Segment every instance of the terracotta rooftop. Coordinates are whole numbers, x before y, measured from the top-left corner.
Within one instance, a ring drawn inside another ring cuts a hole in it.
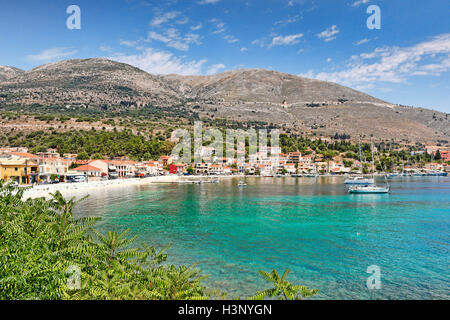
[[[72,170],[77,171],[101,171],[101,169],[95,167],[90,165],[83,165],[79,167],[78,167]]]

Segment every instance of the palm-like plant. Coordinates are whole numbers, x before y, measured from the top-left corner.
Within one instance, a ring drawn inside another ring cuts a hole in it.
[[[22,200],[23,190],[0,181],[0,299],[182,299],[209,299],[202,282],[206,277],[194,266],[161,265],[167,258],[166,251],[170,244],[158,252],[154,247],[145,245],[138,248],[131,246],[137,237],[128,237],[129,231],[100,233],[92,227],[99,220],[95,218],[74,219],[72,211],[75,205],[84,199],[77,200],[73,199],[67,200],[57,191],[49,202],[43,198]],[[280,279],[275,270],[269,274],[261,272],[263,276],[273,284],[274,288],[259,292],[254,298],[259,299],[277,297],[288,299],[305,298],[318,292],[302,286],[294,286],[286,280],[287,270]],[[73,270],[74,266],[79,273],[82,288],[76,289],[68,285],[70,279],[67,270]]]
[[[294,285],[288,281],[286,279],[290,272],[288,268],[280,278],[278,273],[275,269],[268,273],[261,270],[260,273],[263,278],[272,284],[272,288],[257,292],[255,296],[253,296],[248,299],[255,300],[259,300],[271,298],[278,298],[284,300],[299,300],[310,297],[316,294],[319,291],[316,289],[309,289],[308,287],[299,285]]]

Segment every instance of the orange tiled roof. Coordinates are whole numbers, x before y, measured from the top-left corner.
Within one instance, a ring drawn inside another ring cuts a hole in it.
[[[42,158],[38,156],[30,153],[16,152],[12,151],[14,152],[10,152],[10,154],[11,154],[22,157],[32,158],[36,159],[40,159]]]
[[[101,171],[101,169],[95,167],[90,165],[83,165],[79,167],[78,167],[72,170],[79,171]]]

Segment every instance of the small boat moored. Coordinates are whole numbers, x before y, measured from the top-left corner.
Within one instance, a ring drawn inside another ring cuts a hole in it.
[[[373,185],[367,185],[365,186],[353,186],[349,188],[349,193],[362,194],[372,194],[389,193],[390,188],[388,187],[380,187]]]
[[[244,182],[244,181],[240,181],[237,186],[240,187],[244,187],[248,185]]]

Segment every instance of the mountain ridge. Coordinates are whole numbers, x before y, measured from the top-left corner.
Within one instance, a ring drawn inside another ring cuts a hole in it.
[[[173,74],[163,75],[153,75],[133,66],[103,58],[65,60],[40,66],[27,71],[16,69],[8,69],[8,76],[1,77],[6,67],[0,67],[0,105],[30,105],[34,104],[51,105],[82,105],[94,109],[104,105],[120,108],[139,108],[150,106],[165,108],[180,107],[188,113],[195,112],[202,119],[231,119],[237,121],[262,121],[279,125],[292,132],[324,134],[346,133],[355,136],[359,134],[370,135],[378,139],[420,141],[447,141],[450,135],[450,120],[447,114],[423,108],[398,106],[353,89],[335,83],[306,78],[282,72],[260,69],[246,69],[232,70],[213,75],[183,76]]]

